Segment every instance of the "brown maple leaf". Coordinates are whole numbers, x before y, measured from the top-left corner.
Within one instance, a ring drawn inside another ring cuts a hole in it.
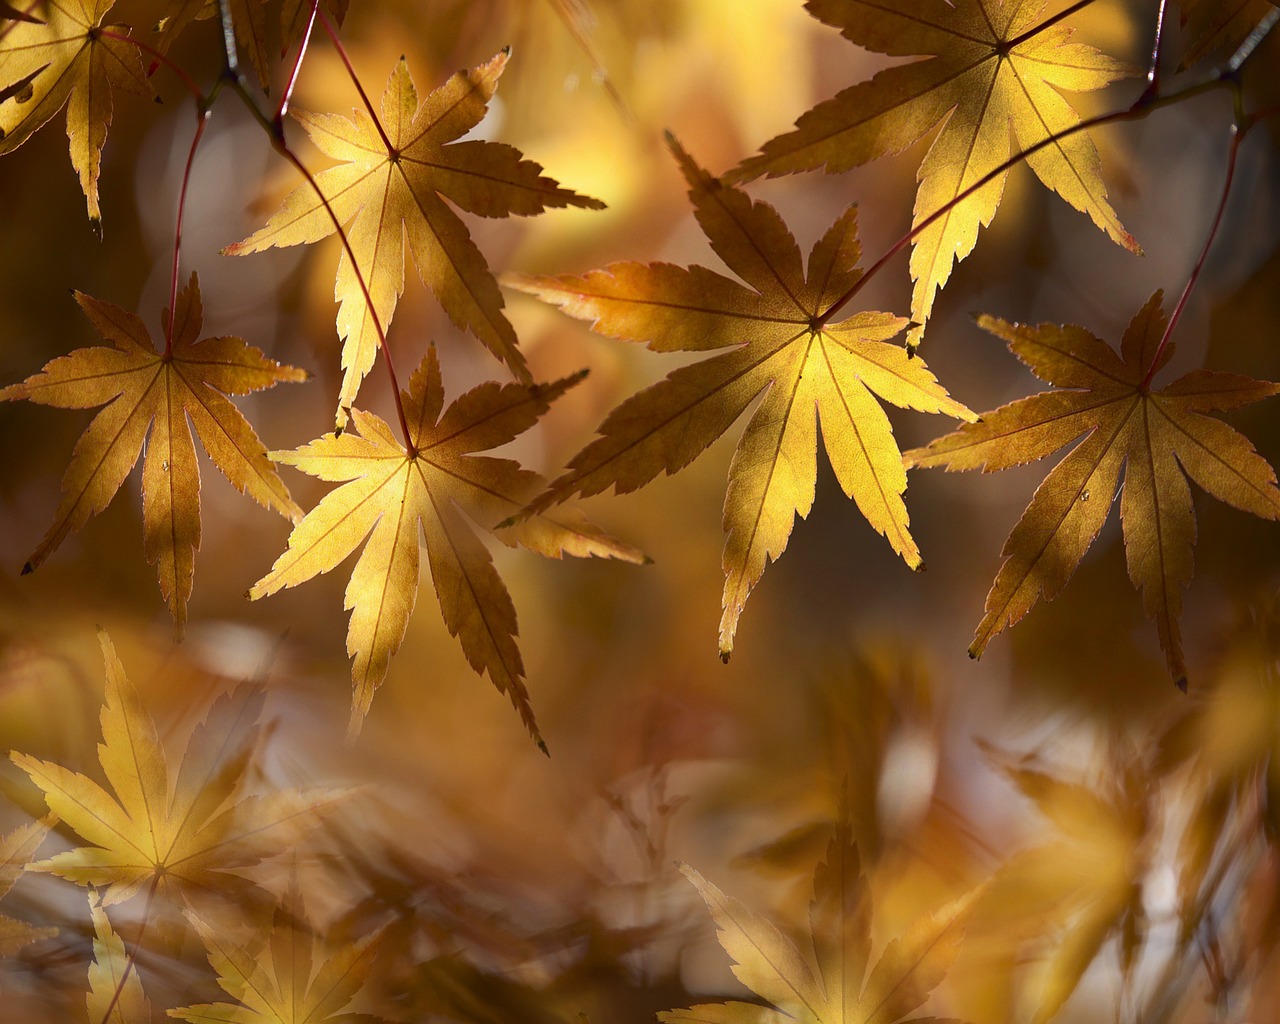
[[[67,104],[67,126],[72,164],[80,178],[92,227],[99,232],[101,217],[98,188],[102,151],[113,114],[113,88],[121,88],[149,98],[153,95],[135,45],[104,33],[104,28],[114,35],[128,35],[127,25],[101,25],[115,0],[48,0],[23,5],[23,20],[12,20],[0,30],[0,155],[14,151]]]
[[[445,408],[439,363],[433,346],[401,395],[409,436],[403,444],[380,416],[353,409],[355,432],[327,435],[294,451],[271,452],[272,458],[327,481],[347,481],[330,493],[293,529],[287,550],[248,594],[254,600],[331,570],[369,538],[355,566],[344,598],[351,613],[346,649],[353,658],[354,699],[349,734],[354,737],[404,637],[417,594],[419,577],[419,533],[425,534],[428,559],[445,624],[459,640],[470,664],[510,698],[532,736],[542,745],[524,682],[524,666],[516,641],[516,616],[509,594],[468,520],[487,530],[515,512],[542,486],[541,478],[512,461],[475,453],[505,444],[533,425],[554,399],[579,380],[582,374],[547,385],[481,383]],[[643,555],[607,537],[578,517],[540,517],[500,530],[498,537],[550,556],[595,555],[642,562]]]
[[[269,83],[269,65],[266,53],[266,26],[262,0],[228,0],[230,18],[236,41],[255,70],[259,82],[265,89]],[[176,37],[194,20],[205,20],[219,16],[219,0],[171,0],[168,4],[169,11],[155,26],[160,35],[156,46],[162,51],[167,51]]]
[[[725,177],[730,182],[816,169],[837,173],[902,150],[942,124],[920,168],[913,225],[941,210],[1011,156],[1011,133],[1022,151],[1080,122],[1059,91],[1091,92],[1137,70],[1071,40],[1072,31],[1055,17],[1044,19],[1045,1],[1009,3],[998,0],[882,0],[806,0],[806,9],[858,46],[894,57],[929,57],[883,70],[869,81],[852,86],[800,116],[793,131],[774,138]],[[960,202],[917,236],[909,265],[913,279],[911,346],[918,344],[938,289],[947,284],[953,264],[973,251],[980,226],[989,225],[1000,202],[1006,175],[1002,173],[979,191]],[[1044,185],[1086,214],[1116,242],[1134,252],[1142,251],[1107,202],[1098,153],[1086,133],[1076,132],[1026,158]]]
[[[0,400],[24,400],[66,408],[89,408],[105,404],[77,443],[62,483],[63,496],[52,526],[21,571],[34,572],[61,542],[109,504],[146,447],[142,481],[144,550],[149,563],[156,564],[161,591],[172,611],[176,636],[182,634],[193,583],[195,553],[200,543],[199,470],[189,420],[215,465],[240,492],[294,520],[302,517],[248,421],[225,396],[270,388],[280,381],[304,381],[307,372],[271,360],[236,336],[199,339],[203,316],[197,277],[193,273],[189,286],[178,294],[170,344],[157,351],[142,320],[115,305],[75,292],[76,300],[97,329],[114,347],[83,348],[52,361],[39,373],[0,391]]]
[[[326,791],[280,790],[264,797],[244,794],[245,774],[262,728],[257,723],[265,702],[261,688],[245,686],[215,702],[203,722],[193,731],[172,784],[166,757],[153,720],[125,673],[106,632],[98,634],[107,671],[98,758],[111,790],[60,765],[13,751],[9,757],[44,793],[50,810],[89,844],[30,865],[28,870],[52,873],[78,884],[103,888],[102,904],[111,905],[132,897],[147,883],[164,895],[219,895],[248,888],[248,882],[234,872],[287,849],[289,834],[312,824],[336,795]]]
[[[404,286],[405,237],[423,281],[431,288],[453,323],[475,335],[526,384],[533,383],[512,327],[502,312],[503,298],[484,258],[461,219],[444,200],[479,216],[535,215],[550,207],[604,208],[601,202],[561,187],[512,146],[478,139],[455,141],[483,118],[508,58],[506,50],[478,68],[457,73],[420,103],[405,60],[399,62],[383,95],[380,119],[356,109],[353,121],[337,115],[294,114],[323,153],[343,162],[314,176],[338,221],[349,226],[345,232],[373,301],[373,311],[385,332]],[[341,427],[376,354],[378,337],[374,319],[344,250],[339,260],[335,294],[340,303],[337,325],[343,339],[343,377],[337,423]],[[309,183],[294,190],[262,230],[222,251],[236,256],[276,246],[315,242],[336,230],[326,206]]]
[[[576,493],[627,492],[690,464],[758,398],[764,396],[742,435],[730,469],[723,523],[728,536],[722,562],[726,577],[720,633],[720,655],[728,658],[745,601],[770,561],[782,556],[796,515],[807,516],[814,498],[818,420],[829,460],[843,488],[870,523],[914,569],[922,564],[902,497],[907,481],[890,424],[876,397],[902,407],[972,419],[973,413],[951,399],[922,362],[889,341],[907,325],[906,319],[882,312],[861,312],[839,323],[823,324],[818,316],[860,277],[855,208],[850,207],[814,246],[806,270],[793,236],[774,208],[712,178],[673,142],[698,219],[714,250],[750,287],[697,265],[619,263],[581,277],[508,276],[511,285],[554,303],[605,335],[645,343],[657,352],[730,350],[683,368],[622,404],[599,427],[600,437],[572,459],[567,470],[530,508],[537,512]]]
[[[903,935],[886,944],[873,966],[871,955],[872,902],[869,885],[861,870],[857,847],[851,840],[847,821],[840,823],[814,876],[810,921],[817,969],[791,939],[766,918],[754,912],[686,866],[681,869],[702,895],[719,930],[718,940],[735,962],[733,969],[736,978],[776,1010],[745,1002],[706,1004],[657,1014],[664,1024],[891,1024],[906,1019],[942,980],[957,954],[962,931],[960,921],[971,901],[964,897],[917,921]],[[917,1022],[942,1020],[912,1017]]]
[[[1178,68],[1185,69],[1210,55],[1234,52],[1268,15],[1274,16],[1277,4],[1274,0],[1180,0],[1180,18],[1187,42]]]
[[[1155,391],[1150,381],[1172,356],[1173,344],[1161,345],[1167,324],[1157,291],[1128,325],[1119,352],[1078,325],[1019,325],[983,315],[978,324],[1001,338],[1039,378],[1059,388],[1010,403],[904,457],[908,466],[992,471],[1040,459],[1081,436],[1088,435],[1046,477],[1004,546],[1004,561],[987,597],[985,613],[969,650],[977,658],[994,635],[1025,616],[1041,594],[1050,600],[1063,589],[1101,528],[1121,489],[1121,513],[1130,579],[1142,592],[1146,614],[1155,619],[1170,673],[1184,687],[1186,674],[1179,629],[1181,589],[1192,578],[1195,520],[1188,477],[1219,500],[1267,519],[1280,519],[1280,496],[1274,471],[1242,434],[1206,413],[1237,408],[1280,393],[1280,385],[1225,372],[1196,370]],[[1116,487],[1124,469],[1123,488]]]

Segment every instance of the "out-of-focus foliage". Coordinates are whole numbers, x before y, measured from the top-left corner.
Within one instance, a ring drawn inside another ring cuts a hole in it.
[[[1176,621],[1190,693],[1170,684],[1158,637],[1125,580],[1134,527],[1150,541],[1151,517],[1103,524],[1054,602],[1040,602],[980,662],[964,656],[1001,546],[1047,465],[995,474],[909,474],[910,544],[929,572],[910,573],[847,502],[844,470],[816,457],[820,388],[837,379],[789,348],[880,310],[886,338],[868,343],[962,409],[1024,408],[1033,389],[1023,367],[969,315],[1025,340],[1083,323],[1109,339],[1158,289],[1174,322],[1168,378],[1280,380],[1279,9],[1272,1],[910,4],[924,18],[971,36],[942,48],[893,27],[906,3],[882,3],[878,14],[836,0],[310,0],[0,2],[0,388],[101,345],[71,291],[149,351],[157,390],[185,372],[163,310],[196,271],[204,324],[189,340],[243,339],[275,364],[314,375],[301,387],[271,388],[235,400],[281,468],[294,513],[335,509],[330,493],[430,460],[432,433],[450,530],[426,535],[430,564],[457,537],[517,607],[521,681],[553,757],[543,757],[495,688],[480,686],[449,614],[407,616],[418,573],[382,576],[349,622],[343,596],[381,536],[415,568],[423,556],[412,500],[369,508],[331,571],[264,601],[244,599],[289,549],[289,527],[207,470],[219,452],[189,447],[202,475],[181,474],[187,514],[156,527],[149,461],[162,465],[160,437],[202,433],[200,404],[149,406],[73,384],[76,413],[0,401],[0,750],[20,752],[0,766],[0,1019],[149,1023],[200,1013],[229,1019],[649,1024],[659,1016],[859,1019],[885,988],[882,1016],[1021,1023],[1255,1024],[1280,1017],[1277,524],[1185,491],[1182,435],[1150,434],[1197,566]],[[766,351],[788,372],[741,378],[747,435],[805,433],[805,445],[750,445],[669,431],[648,483],[509,524],[597,427],[652,392]],[[720,515],[743,518],[736,479],[800,480],[777,519],[787,552],[751,592],[752,616],[722,666],[706,642],[725,597]],[[470,96],[467,136],[437,130],[421,205],[393,189],[328,192],[339,231],[306,181],[395,178],[398,123],[502,65],[502,89]],[[58,501],[60,476],[102,432],[100,418],[127,415],[134,447],[98,510],[37,571],[20,574]],[[373,323],[353,274],[335,303],[344,236],[361,258],[415,250],[420,209],[470,256],[446,289],[447,265],[401,259],[370,273],[385,342],[355,396],[336,327]],[[927,191],[945,195],[1057,124],[1082,127],[941,219],[968,220],[930,262],[946,277],[922,307],[916,238]],[[747,186],[737,177],[825,111],[858,121],[849,99],[879,97],[893,131],[847,133],[841,173],[761,173]],[[356,618],[405,613],[360,737],[344,743],[353,668],[344,641]],[[877,425],[860,482],[901,504],[899,450],[926,450],[929,419],[863,401]],[[201,583],[188,596],[181,645],[146,558],[154,551],[192,551],[198,512]],[[567,282],[626,282],[681,352],[602,339],[636,295],[566,296]],[[315,237],[228,260],[218,253],[304,200]],[[1280,457],[1280,424],[1270,402],[1227,409],[1212,430]],[[537,217],[512,217],[493,167],[570,185]],[[288,463],[326,446],[360,448],[371,476],[318,479]],[[750,337],[709,328],[726,293],[766,306]],[[453,300],[509,325],[503,364]],[[1049,192],[1143,241],[1141,261]],[[531,281],[590,327],[494,278]],[[518,547],[654,559],[530,559]],[[927,314],[927,370],[901,348]],[[499,396],[541,396],[509,430]],[[1051,393],[1078,407],[1104,389],[1069,385]],[[915,98],[883,90],[957,72]],[[294,806],[306,826],[256,829]],[[1126,382],[1136,410],[1163,393]],[[514,612],[493,633],[515,647]],[[698,160],[672,158],[668,129]]]

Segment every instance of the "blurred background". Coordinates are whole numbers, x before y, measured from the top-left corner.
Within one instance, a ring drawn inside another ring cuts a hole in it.
[[[289,524],[243,498],[203,460],[203,535],[186,639],[179,646],[141,546],[139,469],[103,513],[26,578],[18,572],[53,518],[62,472],[91,414],[0,403],[0,743],[96,776],[103,671],[94,626],[106,627],[176,759],[213,697],[247,678],[265,683],[273,728],[255,764],[254,786],[358,786],[288,865],[258,869],[273,892],[300,876],[312,922],[331,944],[387,928],[364,1008],[396,1020],[639,1022],[692,1003],[748,998],[680,861],[804,940],[813,875],[843,803],[872,886],[876,949],[919,917],[982,885],[957,962],[927,1008],[980,1023],[1030,1019],[1070,945],[1098,951],[1059,1020],[1268,1020],[1280,1013],[1271,959],[1278,922],[1270,788],[1280,734],[1275,603],[1280,556],[1277,527],[1198,496],[1197,570],[1182,613],[1190,694],[1177,692],[1126,571],[1116,512],[1063,595],[996,639],[978,663],[965,655],[1008,534],[1048,466],[982,476],[913,471],[906,500],[929,571],[911,574],[845,498],[822,458],[815,507],[752,595],[728,666],[717,659],[724,485],[736,430],[676,477],[583,504],[596,522],[653,557],[652,566],[551,560],[490,545],[517,608],[532,701],[552,756],[536,750],[506,700],[470,671],[423,578],[409,632],[354,746],[342,746],[351,688],[342,599],[350,565],[257,604],[243,597],[284,547]],[[792,0],[384,0],[351,6],[341,37],[365,89],[375,98],[403,53],[421,94],[510,44],[513,56],[480,134],[514,144],[566,186],[606,201],[607,211],[553,211],[531,220],[464,218],[495,272],[577,273],[625,258],[722,267],[696,224],[662,134],[667,129],[713,174],[726,171],[814,104],[890,63],[851,45]],[[956,399],[983,411],[1041,387],[971,315],[1078,323],[1111,342],[1156,288],[1171,309],[1202,246],[1222,189],[1232,109],[1221,90],[1095,134],[1114,206],[1147,255],[1129,256],[1020,168],[1011,173],[1001,209],[937,302],[921,354]],[[177,196],[196,118],[190,99],[163,69],[153,79],[161,104],[118,94],[102,167],[103,240],[90,232],[59,116],[0,164],[0,384],[20,381],[55,356],[99,341],[68,293],[73,288],[138,312],[157,337],[168,290]],[[236,334],[315,378],[236,401],[270,449],[294,448],[330,429],[339,379],[333,286],[336,240],[233,259],[218,253],[262,224],[298,177],[229,94],[216,105],[190,181],[181,266],[200,275],[207,335]],[[1177,351],[1163,382],[1201,365],[1280,380],[1280,118],[1249,134],[1220,235],[1176,333]],[[539,380],[589,367],[591,375],[510,449],[526,466],[554,476],[611,408],[679,363],[604,337],[523,295],[507,291],[507,311]],[[0,992],[21,1020],[80,1019],[92,930],[80,890],[54,878],[25,876],[0,905],[4,915],[61,930],[0,963]],[[865,267],[908,229],[917,168],[932,134],[903,152],[843,175],[797,175],[749,186],[780,210],[805,251],[847,205],[857,202]],[[505,372],[409,272],[389,338],[404,368],[437,343],[448,397]],[[1141,67],[1151,47],[1156,2],[1098,0],[1071,19],[1082,39]],[[220,996],[192,935],[138,958],[155,1011]],[[298,79],[294,107],[345,114],[360,103],[331,44],[317,31]],[[216,19],[188,26],[170,53],[200,83],[214,82],[221,65]],[[1276,33],[1245,72],[1247,108],[1274,110],[1280,98]],[[905,254],[861,294],[866,308],[906,313],[910,291]],[[1265,403],[1230,417],[1272,463],[1280,456],[1280,417]],[[4,832],[44,813],[38,791],[6,763]],[[902,449],[950,430],[950,422],[890,409]],[[1086,113],[1128,106],[1144,87],[1141,77],[1072,100]],[[107,17],[147,36],[159,6],[120,0]],[[1198,40],[1170,8],[1167,69]],[[380,365],[360,392],[363,407],[392,415]],[[327,486],[285,468],[294,499],[309,510]],[[287,137],[312,169],[326,165],[292,122]],[[40,855],[76,842],[64,827]],[[272,67],[273,104],[290,65]]]

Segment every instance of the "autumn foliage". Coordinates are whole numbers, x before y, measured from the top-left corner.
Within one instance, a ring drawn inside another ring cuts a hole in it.
[[[0,831],[0,1019],[126,1024],[158,1021],[765,1024],[1265,1021],[1280,1013],[1280,492],[1276,477],[1280,242],[1280,6],[1272,0],[757,0],[549,0],[12,0],[0,3],[0,423],[6,527],[0,534],[0,720],[8,746]]]

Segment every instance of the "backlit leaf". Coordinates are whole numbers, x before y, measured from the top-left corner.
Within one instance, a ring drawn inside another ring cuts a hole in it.
[[[725,506],[724,590],[719,652],[727,658],[732,649],[739,616],[768,562],[782,556],[796,515],[807,516],[814,498],[819,420],[827,455],[841,485],[870,523],[914,569],[922,564],[901,496],[907,482],[890,424],[876,397],[902,407],[972,419],[973,413],[950,398],[923,363],[889,341],[906,326],[906,319],[881,312],[861,312],[837,324],[820,324],[816,317],[860,277],[855,208],[848,209],[813,247],[806,273],[797,244],[775,209],[709,176],[673,142],[699,222],[717,253],[750,287],[702,267],[622,263],[578,277],[508,276],[510,284],[555,304],[605,335],[645,343],[657,352],[729,350],[673,372],[665,380],[624,402],[599,427],[600,437],[571,460],[568,470],[530,508],[539,511],[574,494],[634,491],[664,471],[670,475],[690,463],[760,398],[733,457]]]
[[[354,691],[350,733],[354,737],[404,637],[419,588],[419,532],[425,535],[428,560],[445,624],[459,640],[470,664],[510,698],[532,736],[541,743],[524,680],[525,669],[516,641],[516,614],[508,593],[472,524],[488,529],[518,510],[543,481],[511,460],[474,454],[504,444],[532,426],[553,400],[581,378],[571,377],[549,385],[483,383],[460,397],[442,412],[444,396],[438,360],[432,347],[401,396],[409,432],[407,449],[380,416],[353,409],[355,431],[322,437],[294,451],[272,452],[272,458],[324,480],[346,482],[330,493],[294,528],[287,550],[248,594],[255,600],[329,571],[364,544],[345,593],[345,606],[351,613],[346,649],[353,658]],[[643,556],[580,521],[546,517],[504,529],[504,542],[518,542],[545,555],[598,555],[642,562]]]
[[[1195,370],[1157,391],[1149,380],[1169,360],[1174,346],[1160,347],[1166,323],[1157,291],[1128,325],[1119,351],[1076,325],[1019,325],[983,315],[978,324],[1000,337],[1039,378],[1059,388],[1010,403],[904,456],[907,465],[990,472],[1042,458],[1084,434],[1084,438],[1047,476],[1003,547],[1004,561],[987,597],[985,613],[969,651],[978,658],[994,635],[1025,616],[1041,594],[1051,601],[1065,586],[1104,523],[1115,498],[1119,495],[1130,579],[1142,590],[1144,609],[1155,619],[1170,673],[1183,685],[1186,677],[1179,627],[1182,588],[1192,578],[1195,520],[1188,478],[1220,500],[1266,519],[1280,519],[1280,496],[1274,471],[1242,434],[1206,413],[1237,408],[1280,393],[1280,385],[1226,372]]]
[[[353,120],[335,115],[295,114],[323,153],[342,162],[314,177],[345,231],[385,332],[404,286],[405,237],[423,281],[431,288],[452,321],[478,338],[527,385],[532,383],[513,329],[502,312],[503,299],[484,258],[462,221],[444,199],[468,212],[486,217],[537,214],[550,207],[603,208],[599,201],[562,188],[512,146],[478,139],[455,141],[481,121],[508,59],[505,50],[483,66],[457,73],[420,103],[405,60],[399,62],[383,95],[380,118],[356,109]],[[344,252],[339,259],[336,287],[339,335],[345,339],[338,423],[340,428],[375,357],[379,337],[363,292]],[[334,222],[310,184],[295,189],[263,229],[223,251],[237,256],[270,247],[314,242],[334,232]]]
[[[738,181],[818,169],[836,173],[902,150],[941,125],[919,170],[913,225],[940,210],[1012,155],[1011,135],[1020,152],[1078,123],[1080,118],[1060,93],[1098,90],[1135,70],[1085,45],[1071,42],[1072,29],[1053,18],[1045,19],[1045,0],[1012,3],[1003,0],[886,0],[874,4],[857,0],[807,0],[806,9],[858,46],[894,57],[928,57],[881,71],[869,81],[852,86],[804,114],[791,132],[773,138],[725,178]],[[989,224],[1001,200],[1005,178],[1003,173],[919,233],[909,262],[914,281],[910,345],[918,344],[938,290],[947,283],[954,263],[972,252],[980,227]],[[1026,159],[1043,183],[1089,217],[1117,243],[1135,252],[1141,251],[1108,203],[1097,150],[1084,132],[1068,135]]]
[[[62,484],[63,496],[52,526],[23,568],[24,575],[39,567],[63,540],[108,505],[146,448],[142,481],[144,546],[147,562],[156,565],[161,591],[173,614],[176,636],[182,636],[193,585],[195,553],[200,546],[200,476],[190,422],[215,465],[237,489],[262,505],[295,520],[301,516],[252,427],[225,395],[243,394],[306,378],[306,372],[271,360],[236,336],[199,339],[203,317],[197,278],[193,273],[189,286],[178,293],[171,345],[157,351],[142,320],[119,307],[77,292],[74,297],[97,329],[114,347],[82,348],[48,363],[42,372],[0,391],[0,401],[21,399],[64,408],[88,408],[105,404],[77,443]]]

